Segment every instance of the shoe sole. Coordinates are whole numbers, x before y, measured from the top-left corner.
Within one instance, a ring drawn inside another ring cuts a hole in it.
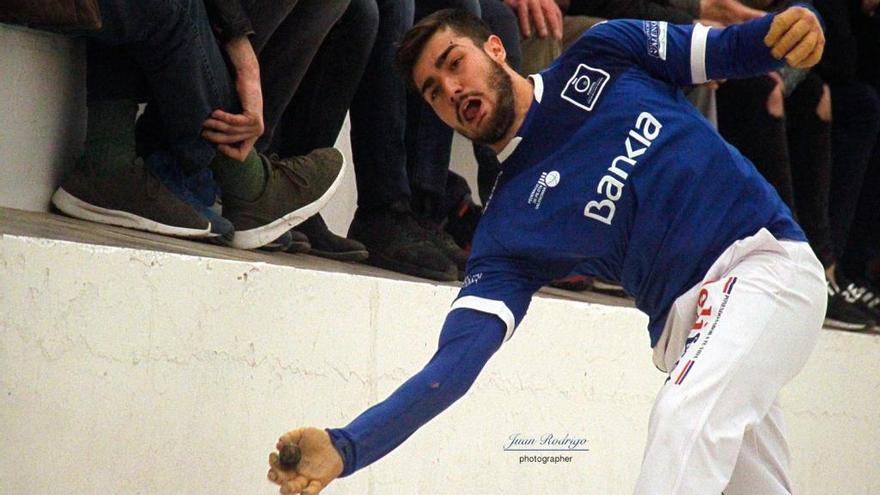
[[[240,249],[255,249],[271,242],[279,237],[285,232],[298,225],[315,214],[326,205],[336,192],[345,174],[346,162],[344,155],[342,156],[343,163],[339,173],[325,193],[316,200],[295,210],[268,224],[252,229],[241,231],[236,230],[230,246]]]
[[[831,318],[825,318],[824,322],[824,326],[832,329],[849,331],[864,332],[871,331],[872,325],[845,322]]]
[[[166,225],[125,211],[103,208],[83,201],[59,187],[53,195],[51,201],[58,209],[69,216],[97,223],[117,226],[156,233],[171,236],[187,238],[205,238],[212,237],[210,221],[205,229],[195,229]]]
[[[365,261],[369,256],[368,251],[362,250],[339,252],[335,252],[319,250],[313,248],[308,251],[308,254],[313,255],[337,261],[350,262],[356,262]]]
[[[458,269],[453,266],[449,270],[442,272],[418,266],[403,263],[371,253],[366,262],[374,266],[396,272],[423,278],[426,278],[438,281],[457,281]]]

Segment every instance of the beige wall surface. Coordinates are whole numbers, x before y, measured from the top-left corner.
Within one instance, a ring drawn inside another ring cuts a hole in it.
[[[340,426],[389,393],[428,361],[436,346],[438,331],[457,288],[256,263],[222,260],[5,235],[0,242],[0,494],[50,493],[62,486],[65,493],[90,494],[275,493],[264,479],[267,455],[279,433],[299,425]],[[651,366],[644,317],[634,309],[538,297],[519,330],[488,365],[469,394],[378,464],[334,485],[326,494],[374,494],[533,493],[613,495],[631,493],[638,472],[651,402],[664,377]],[[816,352],[803,372],[782,394],[795,462],[795,477],[801,494],[869,494],[880,485],[880,418],[880,338],[823,330]],[[502,449],[513,436],[567,435],[585,439],[589,451],[572,453],[572,461],[556,464],[520,463],[518,455]]]

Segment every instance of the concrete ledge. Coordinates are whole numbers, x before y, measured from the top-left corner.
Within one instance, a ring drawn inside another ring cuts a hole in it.
[[[0,493],[46,493],[62,487],[70,493],[275,493],[264,479],[266,456],[279,433],[299,425],[338,426],[386,395],[431,358],[443,318],[457,287],[353,273],[310,268],[307,256],[296,266],[273,264],[271,260],[233,260],[6,234],[0,237],[0,416],[4,436],[0,450]],[[630,493],[637,475],[653,396],[665,378],[651,367],[644,317],[636,310],[540,296],[516,335],[493,360],[467,397],[413,436],[409,442],[373,467],[335,484],[328,494],[548,493],[605,495]],[[880,443],[880,337],[825,331],[806,370],[786,390],[783,397],[792,442],[797,483],[802,494],[871,494],[880,483],[876,462]],[[585,438],[590,451],[574,453],[570,464],[520,464],[517,454],[501,451],[511,435],[537,436],[549,433]]]

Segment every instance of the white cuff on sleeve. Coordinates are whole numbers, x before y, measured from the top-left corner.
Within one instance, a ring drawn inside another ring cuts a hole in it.
[[[475,296],[465,296],[455,300],[451,307],[451,310],[460,309],[470,309],[498,316],[506,325],[506,332],[504,338],[504,342],[508,341],[513,335],[515,326],[515,319],[509,308],[501,301],[488,299]]]
[[[707,40],[710,28],[709,27],[698,23],[693,27],[691,42],[690,61],[692,80],[693,84],[701,84],[707,82],[706,65],[706,50]]]

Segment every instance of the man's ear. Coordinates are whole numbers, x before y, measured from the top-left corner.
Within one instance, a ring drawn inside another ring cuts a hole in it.
[[[506,60],[506,50],[501,40],[498,36],[493,34],[487,40],[482,47],[489,57],[499,63],[504,63]]]

